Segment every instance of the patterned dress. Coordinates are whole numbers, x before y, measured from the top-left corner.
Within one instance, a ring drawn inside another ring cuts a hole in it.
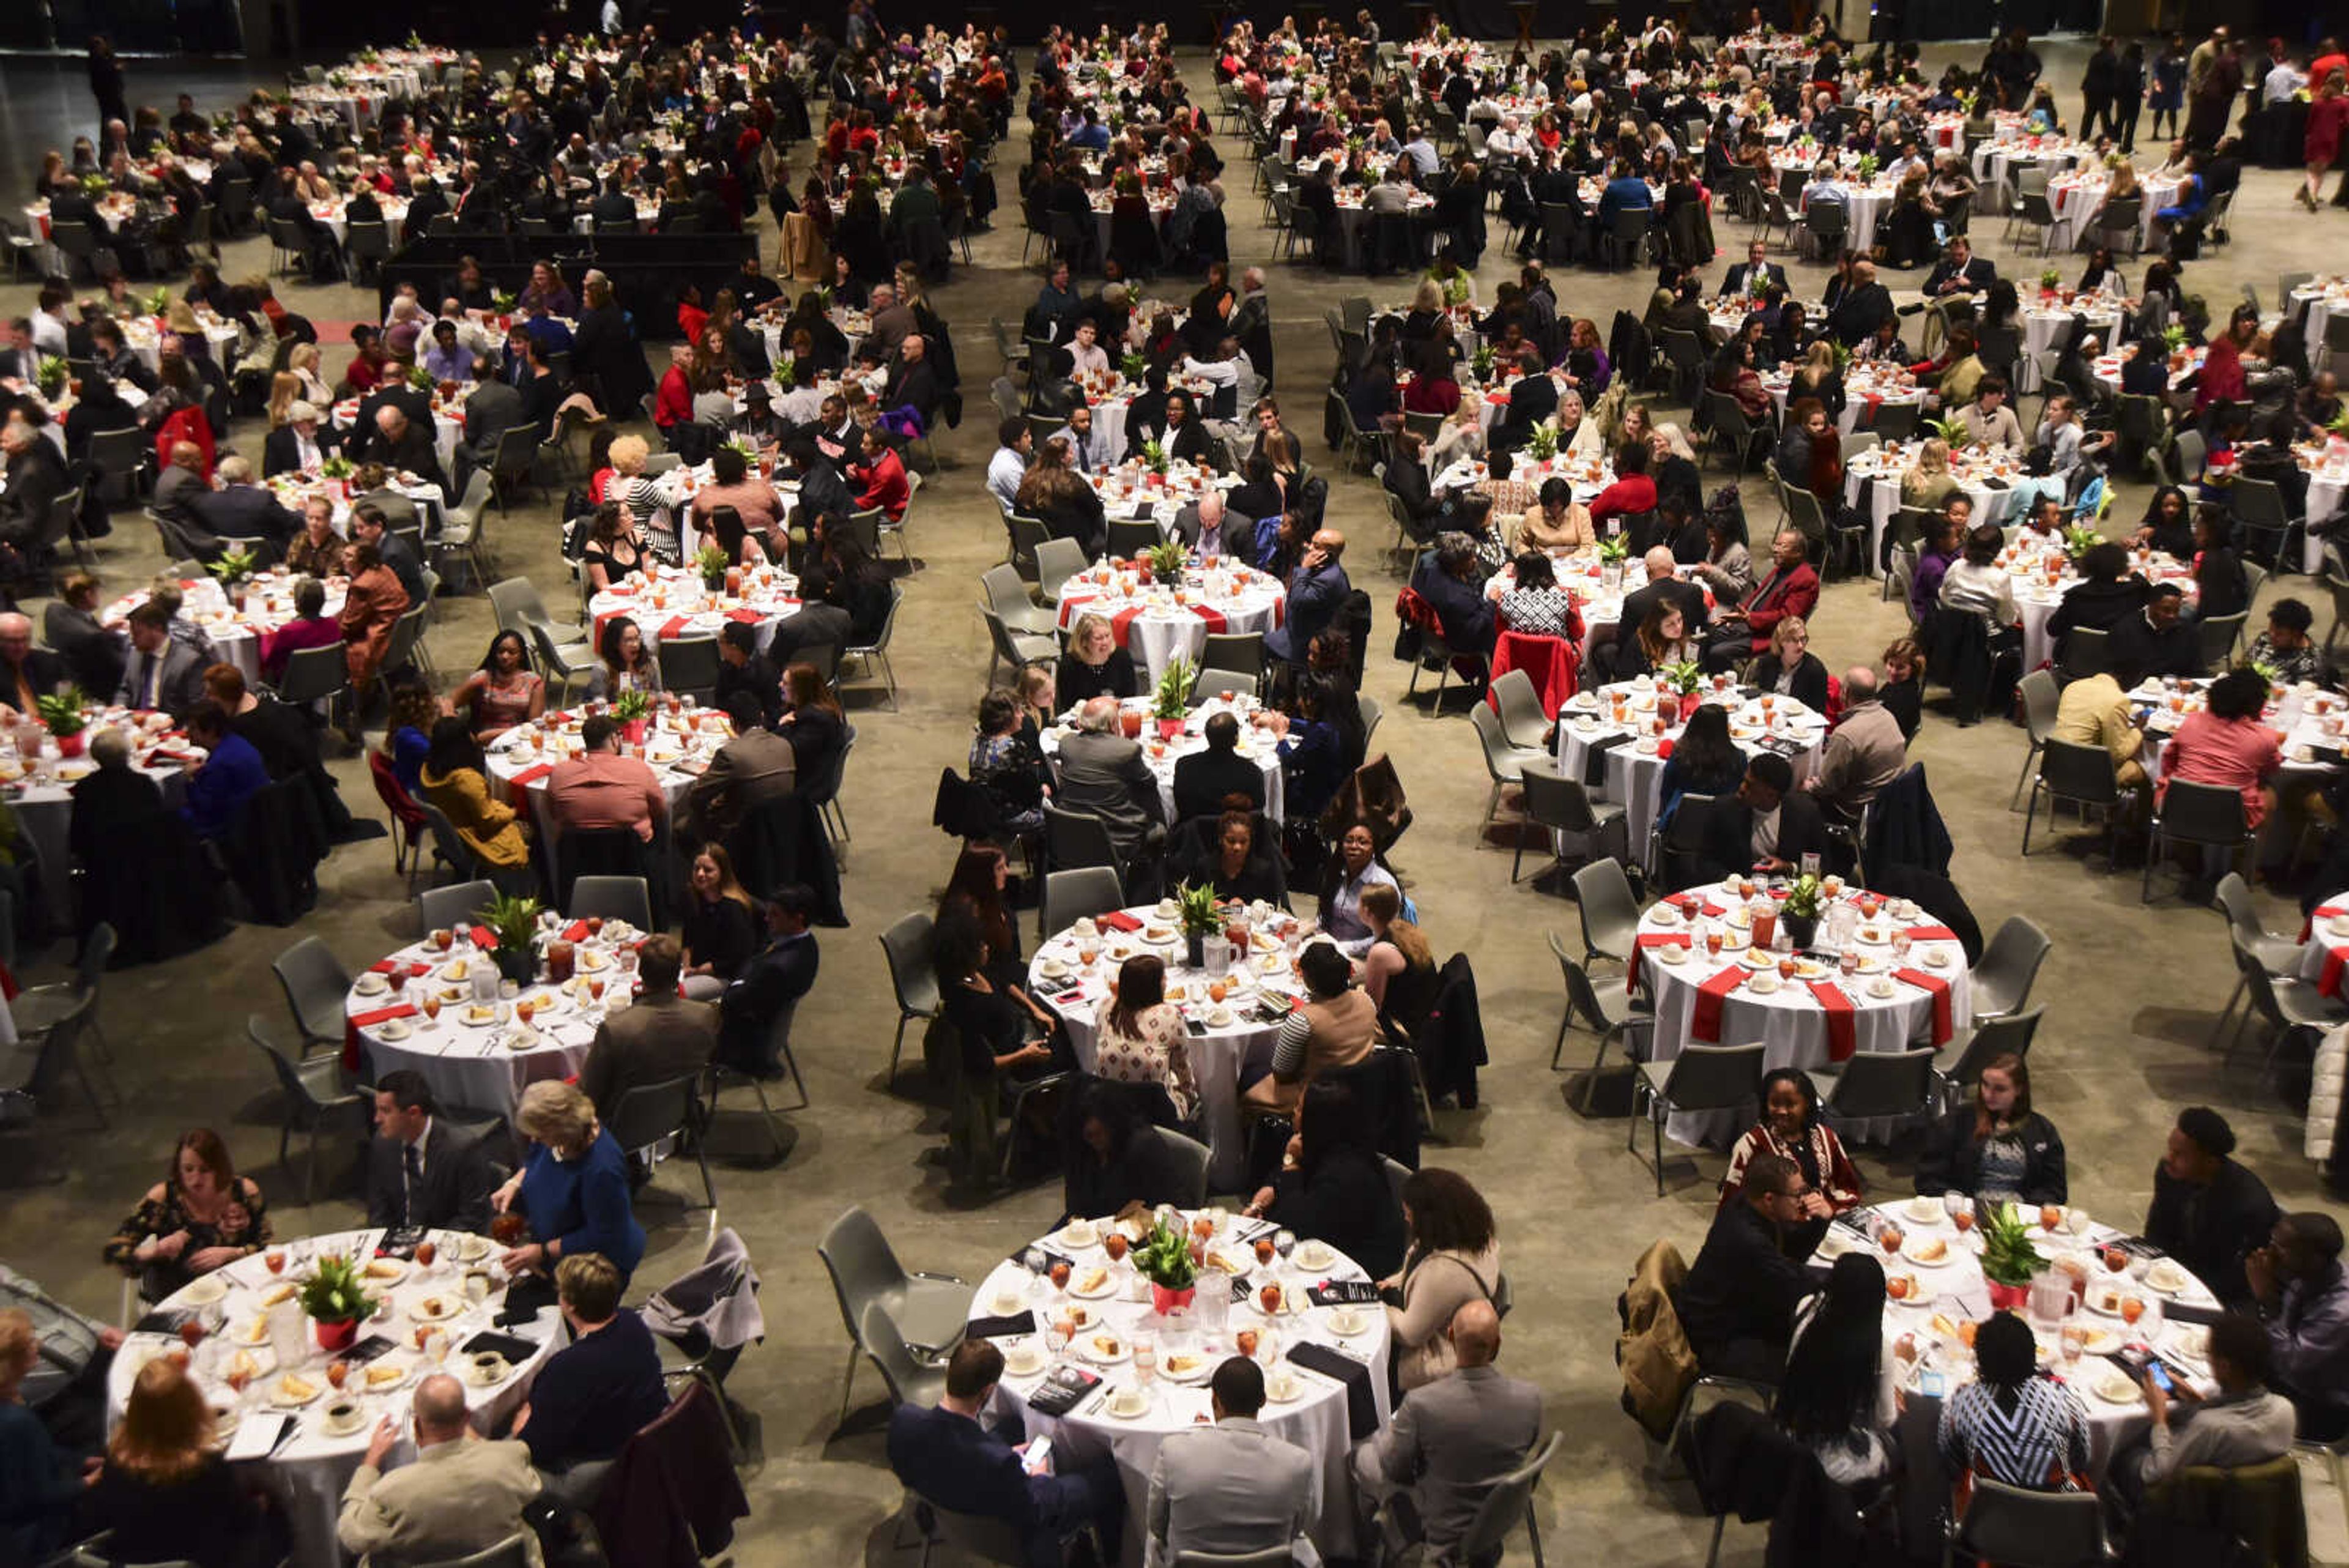
[[[132,1275],[143,1275],[147,1296],[157,1301],[184,1286],[195,1276],[185,1265],[187,1259],[205,1249],[221,1246],[257,1249],[274,1237],[261,1190],[250,1179],[238,1179],[236,1201],[244,1210],[243,1225],[231,1225],[228,1206],[213,1222],[199,1222],[191,1215],[176,1179],[166,1183],[160,1198],[150,1193],[105,1245],[104,1260]],[[143,1263],[136,1256],[138,1247],[150,1237],[161,1238],[185,1229],[190,1237],[177,1258]]]
[[[1131,1034],[1104,1021],[1096,1048],[1095,1073],[1102,1077],[1135,1084],[1158,1084],[1166,1088],[1180,1118],[1190,1119],[1197,1104],[1197,1085],[1187,1056],[1185,1027],[1179,1010],[1164,1002],[1141,1013]]]

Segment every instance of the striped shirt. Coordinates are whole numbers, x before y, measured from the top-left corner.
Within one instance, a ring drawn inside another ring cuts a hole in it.
[[[1955,1469],[1971,1469],[2009,1485],[2034,1490],[2065,1490],[2062,1476],[2087,1470],[2090,1456],[2087,1415],[2078,1397],[2052,1379],[2033,1376],[2017,1390],[2013,1409],[2002,1408],[1993,1388],[1979,1382],[1960,1387],[1943,1403],[1938,1438],[1944,1459]]]

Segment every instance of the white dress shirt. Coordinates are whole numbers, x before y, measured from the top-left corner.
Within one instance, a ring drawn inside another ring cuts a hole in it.
[[[989,461],[985,484],[1007,514],[1016,511],[1016,496],[1026,470],[1026,461],[1014,448],[999,447]]]

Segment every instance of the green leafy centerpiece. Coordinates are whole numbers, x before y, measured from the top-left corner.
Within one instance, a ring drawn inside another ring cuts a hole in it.
[[[1186,946],[1186,963],[1195,970],[1206,968],[1205,941],[1221,934],[1224,926],[1212,883],[1195,885],[1186,880],[1178,885],[1174,894]]]
[[[1181,541],[1172,539],[1143,550],[1141,557],[1147,561],[1154,579],[1172,586],[1178,583],[1188,561],[1188,551]]]
[[[82,754],[85,743],[87,698],[78,687],[69,685],[59,692],[36,696],[37,715],[42,725],[56,741],[60,757],[74,757]]]
[[[1994,1309],[2020,1308],[2027,1303],[2032,1280],[2048,1267],[2048,1262],[2036,1251],[2027,1228],[2014,1204],[2000,1204],[1984,1221],[1981,1229],[1984,1245],[1981,1263]]]
[[[336,1253],[321,1257],[312,1273],[300,1283],[296,1298],[305,1314],[312,1320],[317,1343],[324,1351],[334,1352],[347,1349],[354,1343],[359,1324],[373,1313],[377,1303],[365,1288],[363,1265],[356,1259]]]
[[[1152,709],[1161,737],[1170,739],[1182,732],[1196,671],[1187,658],[1178,656],[1171,661],[1156,681],[1153,691]]]
[[[704,545],[698,550],[695,558],[705,589],[711,594],[717,594],[723,589],[730,562],[724,546],[712,543]]]
[[[497,894],[476,913],[477,921],[494,936],[498,944],[491,955],[501,976],[526,986],[535,976],[537,961],[533,942],[543,906],[537,898],[525,896]]]
[[[1190,1305],[1195,1295],[1197,1272],[1187,1234],[1161,1221],[1131,1254],[1136,1272],[1152,1283],[1153,1310],[1161,1316]]]
[[[1547,422],[1536,427],[1530,434],[1526,449],[1528,455],[1537,462],[1547,462],[1557,456],[1558,438],[1557,428]]]
[[[631,689],[619,693],[611,701],[610,714],[620,726],[624,739],[632,745],[642,742],[647,721],[652,710],[652,700],[649,694],[642,691]]]
[[[1806,873],[1795,879],[1780,906],[1780,918],[1792,946],[1799,950],[1812,946],[1825,902],[1820,877]]]
[[[1163,479],[1168,471],[1169,458],[1164,443],[1154,436],[1144,441],[1141,449],[1143,461],[1150,474],[1156,479]]]

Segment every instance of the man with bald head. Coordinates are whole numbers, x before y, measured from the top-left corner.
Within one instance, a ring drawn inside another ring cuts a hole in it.
[[[53,651],[33,646],[33,621],[22,613],[0,614],[0,717],[12,721],[20,716],[37,718],[36,701],[39,696],[53,695],[69,682],[70,675],[62,659]]]
[[[1868,803],[1906,767],[1906,739],[1894,714],[1880,701],[1878,678],[1874,669],[1862,665],[1848,669],[1843,678],[1843,714],[1827,742],[1819,768],[1806,784],[1828,820],[1857,825]]]
[[[373,418],[374,433],[363,457],[382,463],[389,472],[411,473],[442,489],[445,498],[446,485],[429,426],[412,420],[407,411],[393,403],[377,407]]]
[[[1195,552],[1204,550],[1226,556],[1245,557],[1255,535],[1255,521],[1229,510],[1224,492],[1210,488],[1195,502],[1185,504],[1169,525],[1170,535]]]
[[[5,486],[0,493],[0,541],[23,556],[28,565],[38,565],[33,559],[54,503],[71,484],[62,455],[39,430],[22,420],[11,417],[0,430],[0,457],[5,457]]]
[[[367,1561],[424,1562],[466,1557],[521,1533],[530,1563],[541,1563],[535,1536],[523,1518],[523,1508],[540,1494],[540,1480],[531,1467],[529,1449],[519,1441],[482,1441],[471,1431],[463,1387],[452,1376],[436,1373],[419,1385],[412,1403],[416,1460],[386,1475],[382,1469],[400,1436],[399,1428],[388,1414],[377,1425],[364,1460],[346,1490],[336,1532],[344,1549]]]
[[[1478,1508],[1496,1480],[1522,1465],[1541,1430],[1541,1396],[1534,1384],[1504,1376],[1493,1365],[1500,1347],[1500,1320],[1489,1300],[1476,1300],[1456,1310],[1446,1331],[1456,1361],[1454,1371],[1413,1391],[1390,1425],[1354,1449],[1352,1469],[1365,1513],[1392,1503],[1384,1522],[1392,1552],[1423,1540],[1443,1561],[1467,1534]],[[1379,1527],[1366,1516],[1365,1534]]]
[[[1286,619],[1265,636],[1265,649],[1274,659],[1300,666],[1312,640],[1331,624],[1353,587],[1341,564],[1347,540],[1340,530],[1325,527],[1312,535],[1309,545],[1290,578]]]
[[[1835,338],[1847,348],[1855,348],[1874,335],[1881,323],[1895,317],[1895,308],[1889,290],[1878,282],[1873,262],[1862,261],[1854,266],[1851,285],[1827,317],[1827,327]]]
[[[1138,877],[1154,885],[1156,851],[1164,843],[1165,826],[1164,804],[1137,742],[1121,733],[1118,700],[1102,695],[1087,701],[1079,709],[1077,732],[1061,742],[1059,802],[1062,809],[1100,816],[1126,870],[1128,890],[1135,888]]]

